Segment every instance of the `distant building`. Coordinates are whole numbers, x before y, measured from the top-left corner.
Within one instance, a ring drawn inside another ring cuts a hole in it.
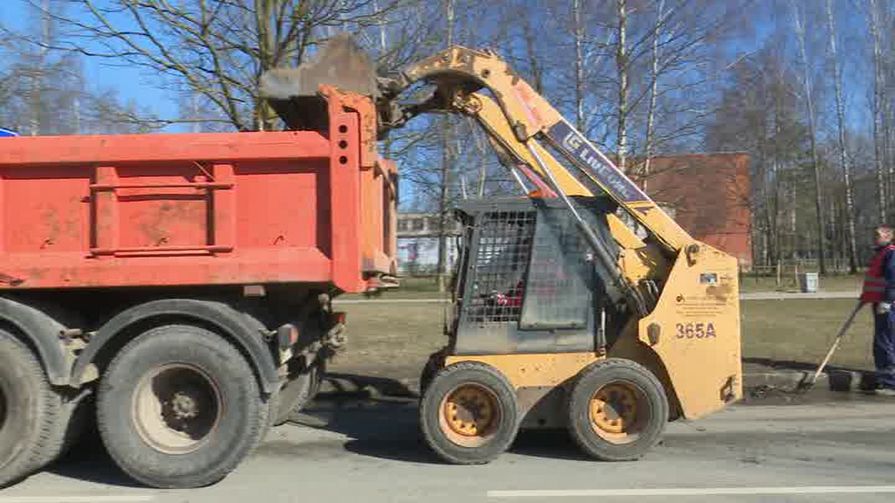
[[[695,238],[736,257],[745,271],[751,269],[752,262],[749,155],[745,153],[711,153],[658,156],[651,159],[649,173],[642,184],[648,194],[686,230]],[[397,230],[399,273],[403,275],[427,275],[436,273],[438,252],[438,215],[425,213],[399,213]],[[458,222],[449,218],[448,263],[452,265],[457,255],[457,237],[462,232]],[[633,164],[635,170],[640,166]]]
[[[745,153],[710,153],[658,156],[651,159],[649,172],[643,184],[648,194],[659,203],[674,208],[674,219],[695,238],[734,256],[739,260],[741,269],[750,270],[752,265],[751,225],[749,155]]]
[[[400,275],[417,276],[437,274],[438,254],[439,214],[420,213],[399,213],[397,224],[397,240],[398,270]],[[461,233],[459,222],[449,217],[446,223],[449,227],[448,231],[447,263],[449,268],[453,263],[457,255],[457,238]]]

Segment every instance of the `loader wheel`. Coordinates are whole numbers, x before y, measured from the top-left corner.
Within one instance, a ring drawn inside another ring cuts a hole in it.
[[[258,442],[268,426],[269,406],[262,398],[253,370],[236,348],[217,334],[198,327],[183,325],[170,325],[151,329],[127,344],[111,362],[100,383],[97,412],[100,434],[109,453],[122,470],[138,481],[157,488],[189,488],[209,485],[221,479],[238,465]]]
[[[420,395],[423,395],[438,372],[440,370],[444,367],[444,350],[439,350],[439,351],[431,354],[428,358],[426,363],[421,371],[420,378]]]
[[[423,395],[420,409],[422,430],[427,443],[439,457],[453,464],[483,464],[495,459],[511,445],[518,430],[518,410],[514,391],[504,377],[496,370],[485,364],[470,362],[461,362],[444,368],[435,375]]]
[[[633,361],[621,359],[609,359],[592,365],[583,371],[574,386],[569,403],[569,428],[573,438],[583,451],[594,458],[606,461],[619,461],[639,459],[660,439],[668,418],[668,405],[663,386],[651,372]]]
[[[48,452],[52,450],[53,433],[61,408],[61,400],[52,390],[40,364],[32,351],[8,332],[0,330],[0,487],[13,483],[29,475],[44,465]]]

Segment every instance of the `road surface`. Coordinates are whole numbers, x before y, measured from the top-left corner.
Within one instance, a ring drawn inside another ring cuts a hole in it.
[[[308,413],[297,417],[303,424],[274,428],[258,451],[234,473],[216,486],[196,490],[162,491],[138,487],[117,471],[99,448],[83,449],[46,471],[0,493],[0,503],[143,502],[175,503],[298,502],[436,502],[643,501],[660,501],[672,496],[684,501],[719,501],[742,502],[767,501],[891,501],[895,496],[895,399],[851,394],[828,395],[821,392],[814,398],[784,405],[789,397],[736,406],[699,422],[670,424],[664,442],[642,461],[627,463],[600,463],[583,459],[563,432],[529,432],[521,434],[512,451],[486,466],[447,466],[436,461],[419,440],[416,423],[416,405],[411,401],[321,403]]]

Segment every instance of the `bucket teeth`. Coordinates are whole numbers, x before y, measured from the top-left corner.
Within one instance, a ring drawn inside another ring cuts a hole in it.
[[[375,97],[377,89],[376,73],[369,56],[354,40],[350,35],[342,33],[331,38],[314,58],[296,68],[278,68],[267,71],[261,76],[261,95],[266,98],[276,100],[288,100],[296,97],[315,96],[321,84],[334,86],[342,90]]]

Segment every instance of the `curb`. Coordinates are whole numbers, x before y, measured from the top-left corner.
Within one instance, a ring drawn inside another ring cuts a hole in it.
[[[820,375],[813,387],[842,392],[867,391],[876,387],[875,372],[871,371],[859,371],[839,369],[829,369],[824,373]],[[814,374],[813,370],[782,370],[777,371],[744,374],[744,388],[748,390],[753,389],[795,389],[802,383],[808,381]]]
[[[748,373],[743,375],[743,386],[745,390],[760,389],[795,389],[802,383],[807,381],[814,373],[809,371],[785,370],[780,371],[753,373]],[[824,373],[818,377],[815,387],[826,387],[829,383],[828,374]]]
[[[751,292],[741,293],[739,297],[741,301],[750,300],[791,300],[795,299],[812,300],[835,299],[856,299],[860,296],[860,292],[856,291],[821,291],[812,293],[790,292]]]

